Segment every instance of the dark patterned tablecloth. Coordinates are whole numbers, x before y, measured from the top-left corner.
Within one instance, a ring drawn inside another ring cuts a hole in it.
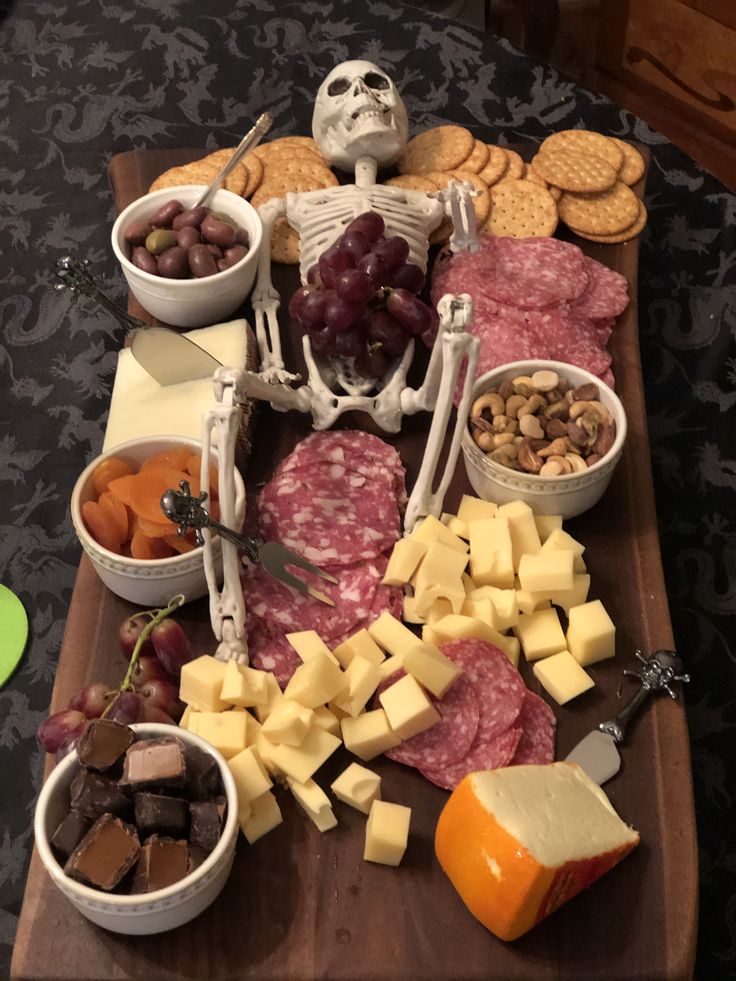
[[[31,636],[24,660],[0,696],[0,976],[6,976],[32,843],[31,820],[44,762],[34,732],[46,713],[80,550],[69,521],[68,500],[75,477],[101,447],[121,333],[111,319],[52,290],[54,260],[68,251],[91,260],[110,292],[123,295],[123,282],[107,243],[114,208],[105,173],[112,154],[133,148],[231,145],[263,108],[275,115],[274,135],[308,133],[313,99],[321,79],[335,63],[355,57],[376,61],[391,73],[406,100],[412,131],[452,120],[497,143],[542,138],[554,130],[582,126],[645,143],[653,154],[646,197],[650,220],[640,242],[640,335],[662,553],[677,646],[694,678],[687,693],[701,864],[701,914],[697,974],[703,980],[736,976],[736,831],[732,813],[736,766],[731,740],[736,732],[736,668],[733,644],[736,582],[736,200],[717,181],[639,119],[495,39],[426,13],[382,0],[277,3],[273,0],[76,0],[66,3],[0,0],[0,212],[2,337],[0,344],[0,570],[2,582],[19,594],[30,616]]]

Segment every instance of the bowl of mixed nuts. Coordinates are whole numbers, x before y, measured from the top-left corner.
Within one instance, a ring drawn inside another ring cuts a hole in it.
[[[620,400],[609,386],[588,371],[564,362],[533,360],[505,364],[476,379],[469,418],[462,444],[468,478],[479,497],[499,503],[522,499],[538,514],[561,514],[565,520],[589,510],[605,492],[623,450],[627,430],[626,415]]]

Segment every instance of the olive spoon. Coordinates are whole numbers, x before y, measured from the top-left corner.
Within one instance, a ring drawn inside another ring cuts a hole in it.
[[[252,128],[243,138],[231,157],[226,164],[216,176],[193,207],[204,206],[214,192],[222,183],[248,151],[257,145],[272,126],[273,119],[269,112],[265,112],[260,115]]]

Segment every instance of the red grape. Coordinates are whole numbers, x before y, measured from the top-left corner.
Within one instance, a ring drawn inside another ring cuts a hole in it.
[[[381,345],[388,356],[396,356],[403,353],[409,341],[409,336],[402,326],[385,310],[378,309],[370,314],[367,324],[367,335],[370,342],[382,344]]]
[[[313,290],[301,302],[299,314],[300,323],[305,327],[309,329],[323,325],[327,294],[321,290]]]
[[[392,272],[384,285],[405,289],[412,293],[417,294],[422,290],[425,280],[425,275],[418,266],[411,264],[405,264]]]
[[[365,377],[370,378],[380,378],[385,374],[390,365],[390,358],[378,347],[371,346],[359,354],[355,360],[355,367],[358,372]]]
[[[339,332],[343,332],[353,325],[361,316],[363,312],[364,306],[348,302],[331,291],[326,294],[327,297],[324,316],[325,325]]]
[[[358,330],[350,329],[338,333],[335,339],[335,346],[337,355],[343,357],[355,357],[360,354],[365,350],[365,340],[363,335]]]
[[[430,314],[430,324],[421,336],[423,343],[430,349],[433,347],[438,335],[440,318],[437,309],[433,306],[428,307]]]
[[[353,232],[361,232],[371,244],[376,241],[383,235],[385,228],[385,223],[381,215],[374,212],[369,211],[363,213],[352,220],[345,230],[345,234]]]
[[[339,273],[336,278],[335,291],[339,297],[349,303],[364,306],[373,295],[375,289],[370,279],[364,271],[359,269],[348,269]]]
[[[331,327],[325,327],[311,333],[311,344],[314,351],[327,356],[331,356],[335,354],[335,341],[336,333]]]
[[[297,289],[291,297],[288,308],[289,316],[301,323],[301,312],[302,306],[305,300],[312,292],[312,287],[308,286],[304,286]]]
[[[346,251],[356,262],[371,250],[371,244],[365,234],[358,230],[352,230],[344,233],[337,241],[342,251]]]
[[[137,690],[146,701],[147,706],[156,708],[164,712],[175,721],[182,717],[185,705],[178,699],[178,687],[170,681],[155,679],[149,681]]]
[[[77,710],[62,710],[47,717],[39,726],[37,732],[37,739],[44,750],[49,753],[55,753],[62,749],[69,748],[71,743],[78,738],[87,722],[85,715]]]
[[[384,257],[373,252],[371,252],[358,261],[358,269],[364,271],[376,289],[380,287],[387,275],[387,266]]]
[[[80,712],[88,719],[99,718],[103,713],[116,692],[111,692],[109,686],[100,682],[85,686],[72,697],[68,704],[68,709]]]
[[[166,669],[173,678],[178,679],[182,666],[192,660],[195,656],[188,639],[182,627],[170,617],[166,617],[155,626],[150,634],[156,655]]]
[[[431,325],[432,319],[430,308],[415,296],[404,289],[394,289],[389,295],[387,301],[387,311],[410,333],[417,336],[422,334]]]
[[[337,274],[348,268],[352,268],[354,264],[352,257],[346,252],[342,251],[336,243],[325,251],[319,259],[319,272],[323,285],[329,289],[334,289],[336,280]]]
[[[409,244],[402,236],[393,236],[378,243],[373,246],[373,253],[381,257],[385,261],[387,271],[393,271],[404,265],[409,255]]]
[[[318,263],[314,263],[310,268],[307,273],[307,284],[319,286],[321,285],[321,279],[319,273],[319,267]]]
[[[143,630],[150,622],[151,617],[143,613],[137,613],[124,620],[119,628],[119,638],[121,649],[126,658],[130,660],[136,643],[140,634]],[[149,637],[143,643],[141,649],[141,653],[154,654],[153,647]]]
[[[173,682],[171,674],[166,669],[160,660],[154,655],[142,655],[139,659],[130,679],[135,688],[139,689],[151,681],[160,681]]]
[[[143,716],[143,711],[146,703],[137,692],[126,692],[119,693],[107,714],[106,718],[120,723],[124,725],[129,725],[144,721]]]

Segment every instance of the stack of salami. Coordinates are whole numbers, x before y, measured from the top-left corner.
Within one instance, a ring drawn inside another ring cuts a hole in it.
[[[381,585],[391,549],[401,534],[401,514],[406,502],[404,470],[397,452],[380,438],[358,431],[333,431],[311,434],[280,465],[257,499],[260,533],[266,541],[277,541],[337,578],[336,586],[312,576],[313,584],[336,602],[333,608],[278,582],[256,564],[247,565],[242,580],[246,606],[250,661],[255,668],[272,671],[283,688],[300,662],[284,634],[314,629],[331,648],[387,611],[400,618],[402,612],[402,590]],[[293,570],[302,578],[311,578],[301,570]]]
[[[555,715],[545,701],[527,689],[519,673],[502,651],[487,642],[475,638],[444,643],[441,647],[443,653],[462,668],[463,673],[441,700],[429,695],[441,718],[435,725],[385,753],[394,761],[417,768],[431,782],[451,791],[467,773],[521,764],[545,764],[554,761]],[[376,696],[400,678],[404,672],[396,672],[382,684]]]
[[[474,317],[469,329],[481,341],[477,374],[482,374],[504,363],[528,359],[555,359],[584,368],[612,386],[611,357],[606,347],[616,318],[628,304],[628,285],[624,277],[585,255],[576,245],[551,238],[518,239],[483,235],[478,251],[442,255],[435,264],[432,281],[432,300],[436,303],[444,293],[469,293],[474,302]]]

